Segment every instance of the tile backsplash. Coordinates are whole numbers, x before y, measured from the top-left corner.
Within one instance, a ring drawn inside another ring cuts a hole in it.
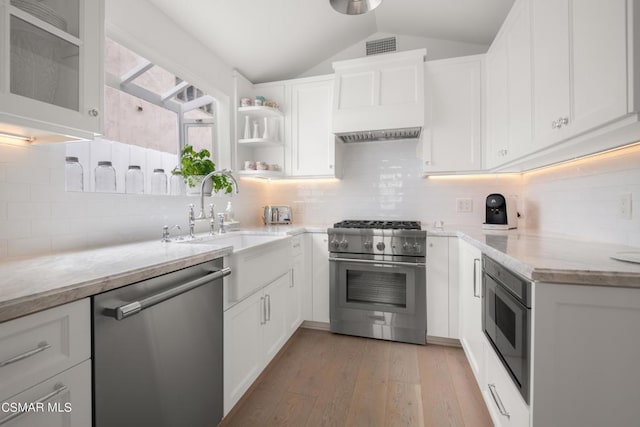
[[[162,232],[162,225],[180,225],[184,234],[187,229],[187,208],[189,203],[199,204],[199,199],[194,197],[65,192],[64,187],[65,144],[51,144],[26,147],[0,145],[0,257],[27,255],[84,248],[159,238]],[[254,204],[263,204],[261,183],[243,182],[240,194],[232,196],[218,196],[206,199],[205,203],[215,203],[217,211],[224,210],[228,200],[232,200],[237,219],[243,224],[257,225],[259,219]],[[208,221],[198,221],[197,231],[207,231]]]
[[[616,243],[640,247],[640,145],[627,148],[525,174],[523,176],[523,184],[527,227],[547,232],[561,233],[589,240]],[[631,219],[623,219],[619,214],[620,197],[631,194]]]
[[[343,179],[262,181],[241,178],[239,196],[217,196],[205,201],[215,203],[218,211],[224,209],[228,200],[232,200],[237,217],[244,226],[260,224],[261,206],[268,204],[288,204],[293,207],[294,224],[329,225],[344,219],[416,219],[428,224],[441,220],[447,225],[480,225],[484,219],[484,203],[487,195],[494,192],[518,196],[519,227],[544,232],[560,233],[583,239],[640,246],[640,147],[625,149],[596,157],[521,175],[492,175],[468,177],[423,178],[415,141],[347,145],[343,151],[345,168]],[[0,145],[0,257],[27,255],[159,238],[162,225],[180,224],[183,234],[187,228],[187,205],[198,202],[197,198],[190,197],[64,192],[64,144],[23,147]],[[628,194],[632,197],[632,220],[619,218],[618,207],[620,197]],[[456,213],[456,198],[472,198],[473,210],[469,213]],[[208,222],[197,223],[198,231],[207,231]]]
[[[486,196],[492,193],[518,196],[521,192],[521,177],[517,175],[490,175],[478,177],[423,178],[420,159],[417,154],[417,141],[406,141],[346,144],[343,148],[344,173],[342,180],[310,180],[274,181],[267,184],[269,204],[288,204],[293,207],[294,223],[329,224],[345,219],[382,219],[419,220],[426,224],[444,220],[445,224],[482,224],[485,214],[484,207]],[[456,198],[471,198],[473,202],[473,211],[469,213],[456,213]]]

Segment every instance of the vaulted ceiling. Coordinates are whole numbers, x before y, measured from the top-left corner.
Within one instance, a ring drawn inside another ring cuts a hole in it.
[[[182,3],[172,0],[149,0],[195,38],[207,46],[229,65],[237,69],[253,82],[261,82],[293,78],[324,60],[377,32],[399,34],[479,44],[490,44],[512,5],[514,0],[384,0],[381,6],[373,12],[358,16],[345,16],[334,11],[327,0],[190,0]]]

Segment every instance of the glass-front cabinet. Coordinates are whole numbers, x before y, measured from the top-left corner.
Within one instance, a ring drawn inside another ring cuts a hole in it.
[[[44,141],[66,140],[75,138],[92,139],[94,135],[102,133],[103,77],[104,0],[0,0],[0,18],[3,24],[0,29],[0,130],[33,137]]]

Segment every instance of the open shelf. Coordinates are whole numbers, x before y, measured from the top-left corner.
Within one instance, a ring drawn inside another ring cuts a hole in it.
[[[284,176],[284,171],[260,170],[239,170],[238,173],[241,176],[255,177],[262,178],[279,178]]]
[[[261,148],[259,147],[269,147],[282,146],[283,142],[282,141],[266,138],[250,138],[248,139],[238,139],[238,143],[244,146]]]
[[[283,113],[278,109],[264,106],[250,106],[248,107],[239,107],[238,110],[239,113],[256,117],[283,117]]]

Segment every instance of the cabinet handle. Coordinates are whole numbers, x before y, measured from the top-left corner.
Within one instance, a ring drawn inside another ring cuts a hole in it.
[[[332,165],[331,163],[329,166],[329,169],[333,169],[334,167],[333,163]]]
[[[268,295],[265,295],[265,300],[267,303],[266,319],[265,323],[269,321],[271,321],[271,308],[270,299],[270,295],[266,294]]]
[[[559,119],[559,126],[567,125],[569,122],[569,121],[568,117],[563,117]]]
[[[0,367],[6,366],[37,354],[46,350],[52,346],[45,341],[39,343],[37,347],[31,350],[29,350],[23,353],[6,360],[0,362]]]
[[[555,119],[552,123],[552,129],[556,129],[560,127],[558,121],[556,120]]]
[[[260,323],[262,325],[266,324],[266,301],[265,297],[260,297],[261,303]]]
[[[46,402],[50,400],[54,397],[62,393],[68,389],[68,387],[61,383],[56,383],[54,386],[54,390],[48,394],[40,398],[32,403],[37,404]],[[21,410],[23,411],[16,412],[0,420],[0,425],[3,425],[12,420],[14,420],[20,417],[28,412],[28,410]]]
[[[495,384],[488,384],[489,389],[494,401],[496,404],[500,413],[504,416],[508,418],[510,418],[510,414],[508,413],[501,400],[496,389]]]
[[[93,117],[97,117],[99,115],[99,111],[96,109],[89,109],[88,112],[89,116]]]
[[[473,293],[474,297],[479,298],[480,298],[480,294],[477,291],[477,271],[478,262],[481,260],[477,258],[474,259],[473,272],[474,277],[473,280]]]

